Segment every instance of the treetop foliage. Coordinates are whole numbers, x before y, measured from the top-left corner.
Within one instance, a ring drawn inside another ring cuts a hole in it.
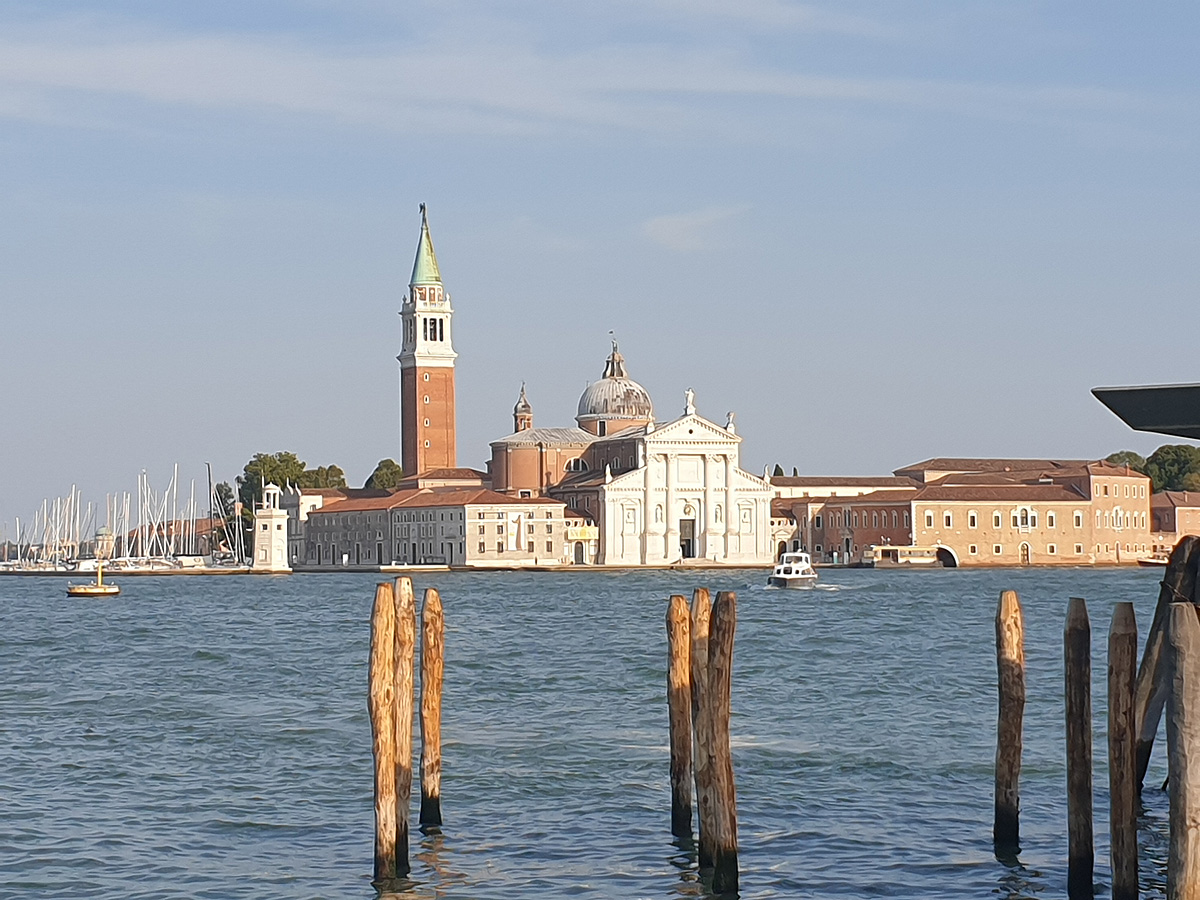
[[[245,466],[242,475],[238,480],[238,494],[243,506],[243,512],[251,517],[255,502],[261,498],[263,487],[270,482],[285,488],[289,483],[302,487],[314,488],[323,487],[335,488],[346,487],[344,471],[336,465],[322,466],[309,470],[305,462],[299,459],[295,453],[288,451],[282,451],[271,454],[257,452]]]
[[[400,465],[390,458],[379,460],[379,462],[364,484],[364,488],[385,489],[393,489],[398,487],[403,478],[404,474]]]
[[[1191,445],[1171,444],[1161,446],[1148,457],[1144,458],[1132,451],[1125,450],[1114,453],[1107,457],[1107,461],[1120,465],[1125,465],[1150,477],[1152,482],[1153,491],[1176,490],[1200,491],[1200,448]]]

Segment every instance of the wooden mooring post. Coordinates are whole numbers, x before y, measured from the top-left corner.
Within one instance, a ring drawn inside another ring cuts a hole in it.
[[[1108,639],[1108,753],[1109,767],[1112,900],[1138,900],[1138,861],[1137,822],[1138,790],[1136,780],[1136,740],[1134,716],[1134,687],[1137,663],[1137,629],[1133,603],[1120,601],[1114,608]]]
[[[678,837],[690,837],[692,822],[692,726],[690,613],[685,598],[680,595],[672,595],[669,600],[666,622],[668,641],[668,662],[667,685],[670,755],[671,813],[671,833]]]
[[[412,779],[412,753],[415,622],[415,609],[412,584],[408,577],[400,577],[395,580],[395,640],[394,644],[395,710],[396,854],[396,876],[407,876],[411,870],[409,859],[409,833]]]
[[[713,836],[715,832],[712,784],[712,767],[710,746],[700,737],[710,732],[708,703],[706,699],[708,680],[709,638],[712,608],[709,589],[698,588],[693,591],[690,632],[690,664],[692,717],[695,737],[693,758],[698,818],[698,864],[701,869],[711,869],[713,862]]]
[[[1026,695],[1023,614],[1016,591],[1003,591],[1000,596],[995,623],[998,678],[998,715],[995,769],[994,826],[993,836],[996,855],[1004,857],[1015,856],[1019,851],[1019,786],[1023,741],[1023,717]]]
[[[1163,658],[1164,630],[1171,603],[1192,601],[1197,582],[1197,567],[1200,562],[1200,537],[1186,536],[1174,547],[1163,579],[1154,615],[1147,635],[1145,648],[1137,676],[1135,691],[1135,725],[1137,732],[1136,755],[1136,782],[1139,792],[1142,788],[1167,695],[1168,686]]]
[[[1094,869],[1091,699],[1090,626],[1085,601],[1081,598],[1070,598],[1064,634],[1067,770],[1068,862],[1068,897],[1072,900],[1094,897],[1093,873]]]
[[[397,878],[397,822],[395,720],[395,681],[394,658],[395,632],[395,608],[392,584],[384,583],[377,586],[372,613],[368,684],[368,707],[372,730],[372,746],[374,761],[374,801],[375,823],[374,879],[377,884],[385,883]]]
[[[429,588],[425,590],[422,611],[421,667],[420,672],[421,697],[420,706],[421,750],[421,799],[419,822],[422,833],[438,833],[443,825],[441,806],[441,749],[440,734],[444,663],[444,610],[437,589]]]
[[[711,754],[713,807],[713,870],[712,891],[717,894],[737,893],[739,883],[736,796],[730,740],[731,680],[737,612],[736,593],[721,591],[713,607],[709,641],[708,676],[704,701],[708,709],[709,745]]]
[[[1200,622],[1192,603],[1173,603],[1169,608],[1166,624],[1166,670],[1168,686],[1167,715],[1170,844],[1168,853],[1167,896],[1170,900],[1200,900]]]

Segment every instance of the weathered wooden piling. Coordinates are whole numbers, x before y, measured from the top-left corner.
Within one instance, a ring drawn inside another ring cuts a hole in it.
[[[394,592],[395,612],[394,670],[395,674],[395,713],[396,851],[396,872],[399,877],[410,873],[409,850],[409,833],[412,779],[412,740],[414,680],[415,608],[411,579],[405,577],[396,578]]]
[[[1166,635],[1165,660],[1168,680],[1167,721],[1170,844],[1168,853],[1167,896],[1170,900],[1200,900],[1200,621],[1192,604],[1176,603],[1171,606],[1165,626]]]
[[[713,809],[713,892],[719,894],[738,892],[738,852],[736,798],[730,739],[731,683],[734,641],[737,613],[736,593],[721,591],[713,607],[708,650],[708,679],[704,700],[708,710],[708,741],[711,753]]]
[[[1136,781],[1136,738],[1134,724],[1134,687],[1137,663],[1137,627],[1133,605],[1129,602],[1120,602],[1115,605],[1108,638],[1108,740],[1112,890],[1112,900],[1138,900],[1138,865],[1137,820],[1138,792]]]
[[[1094,897],[1093,873],[1094,867],[1092,758],[1090,627],[1085,601],[1081,598],[1070,598],[1064,634],[1066,713],[1068,848],[1068,897],[1072,900]]]
[[[385,882],[394,879],[397,874],[396,848],[397,836],[395,693],[394,647],[395,643],[395,608],[392,584],[384,583],[377,586],[372,613],[368,682],[368,707],[372,730],[372,746],[374,761],[374,801],[375,823],[374,876],[375,882]]]
[[[422,832],[427,834],[439,832],[443,823],[441,808],[441,749],[440,734],[444,663],[444,610],[437,589],[429,588],[425,591],[422,609],[422,629],[420,683],[421,687],[420,718],[421,740],[421,799],[419,822]]]
[[[1171,603],[1192,601],[1197,582],[1197,567],[1200,562],[1200,537],[1186,536],[1174,547],[1163,579],[1153,619],[1150,626],[1135,688],[1135,726],[1137,730],[1136,761],[1136,782],[1140,793],[1143,784],[1167,694],[1168,687],[1163,663],[1164,630]]]
[[[690,615],[686,599],[680,595],[672,595],[669,600],[666,621],[668,641],[668,664],[667,687],[670,750],[671,822],[672,834],[678,837],[690,837],[692,824],[692,727],[690,655]]]
[[[995,623],[998,678],[998,715],[995,772],[994,844],[997,855],[1015,855],[1019,850],[1019,784],[1023,743],[1023,716],[1026,697],[1025,666],[1023,635],[1023,615],[1017,592],[1004,590],[1000,596]]]
[[[713,863],[713,837],[715,829],[713,821],[712,763],[709,746],[700,736],[710,734],[709,708],[705,698],[707,693],[710,625],[712,606],[708,589],[698,588],[693,591],[690,634],[690,663],[692,718],[695,735],[693,759],[698,817],[698,839],[697,844],[698,864],[701,869],[710,869]]]

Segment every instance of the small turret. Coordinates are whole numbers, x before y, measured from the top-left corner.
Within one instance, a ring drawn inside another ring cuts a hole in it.
[[[519,432],[531,429],[533,426],[533,413],[531,405],[527,399],[524,382],[522,384],[519,398],[514,408],[513,412],[514,420],[514,432]]]

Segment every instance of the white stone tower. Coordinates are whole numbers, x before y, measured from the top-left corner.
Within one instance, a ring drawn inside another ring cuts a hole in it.
[[[267,484],[263,490],[263,497],[254,515],[254,547],[252,569],[256,571],[286,573],[291,572],[287,557],[287,528],[288,514],[281,506],[282,490],[274,484]]]

